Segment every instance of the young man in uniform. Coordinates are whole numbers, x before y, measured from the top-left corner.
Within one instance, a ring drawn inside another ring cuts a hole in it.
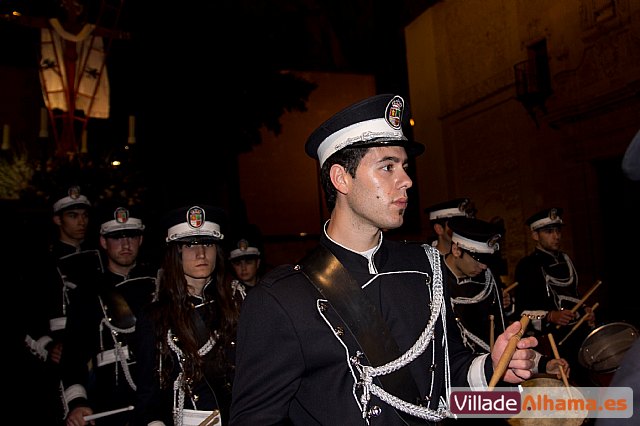
[[[595,325],[595,317],[589,305],[583,305],[576,313],[572,312],[573,306],[581,300],[578,288],[578,274],[568,254],[561,250],[562,228],[564,224],[562,218],[563,208],[552,207],[541,210],[527,219],[526,224],[530,229],[532,239],[537,243],[534,251],[520,260],[515,268],[515,280],[520,284],[515,288],[516,310],[522,314],[534,313],[542,319],[532,321],[529,332],[545,342],[549,333],[553,333],[555,342],[560,342],[582,315],[587,315],[587,323],[592,329]],[[586,335],[584,331],[571,336],[560,350],[562,355],[568,359],[572,366],[577,365],[579,345]],[[581,382],[583,373],[578,367],[576,377]],[[590,385],[586,382],[577,384]]]
[[[455,217],[448,222],[452,232],[451,251],[445,257],[445,264],[448,270],[447,278],[452,308],[465,345],[475,353],[484,353],[491,351],[492,338],[505,331],[507,324],[503,308],[503,295],[492,271],[489,267],[499,250],[500,228],[496,225],[479,219],[463,217]],[[536,358],[537,366],[536,371],[554,374],[561,378],[558,364],[562,365],[566,373],[568,365],[565,359],[560,362],[537,353]]]
[[[326,203],[331,215],[324,226],[319,245],[296,266],[284,265],[271,270],[248,295],[243,304],[238,330],[236,374],[233,390],[230,425],[294,424],[399,425],[409,421],[417,425],[440,421],[449,415],[449,386],[486,386],[509,338],[520,330],[520,322],[516,323],[497,339],[492,354],[474,356],[462,344],[458,330],[454,325],[444,283],[440,252],[432,247],[384,239],[383,231],[400,227],[409,201],[408,192],[413,183],[407,172],[409,156],[422,153],[424,146],[406,139],[401,128],[406,104],[401,96],[377,95],[352,105],[333,116],[312,133],[306,144],[306,153],[319,162]],[[502,378],[513,384],[531,377],[536,339],[521,339]]]
[[[157,269],[138,261],[145,225],[132,207],[122,203],[110,204],[102,209],[99,241],[105,260],[105,271],[91,277],[79,287],[69,308],[61,367],[65,399],[69,407],[67,426],[84,425],[84,416],[125,408],[135,403],[135,355],[132,351],[132,341],[138,312],[145,306],[153,301],[155,294]],[[125,425],[132,414],[126,411],[101,418],[97,424],[106,425]],[[88,365],[94,366],[90,372]]]
[[[41,406],[53,424],[61,422],[65,415],[66,405],[62,397],[59,366],[63,350],[63,334],[66,326],[67,312],[72,296],[83,276],[102,270],[102,265],[98,251],[90,249],[86,239],[89,226],[91,205],[90,201],[77,184],[66,188],[54,198],[52,221],[56,227],[56,237],[50,244],[47,252],[42,255],[39,263],[25,279],[33,292],[32,311],[28,319],[27,332],[25,342],[30,351],[44,364],[38,378],[41,382],[38,391],[45,394]]]
[[[450,219],[454,217],[469,217],[471,212],[470,198],[458,198],[433,205],[423,211],[429,215],[429,220],[436,237],[430,245],[438,249],[443,256],[450,252],[451,244],[451,231],[447,224]]]
[[[246,297],[246,292],[253,288],[258,283],[260,276],[260,270],[262,258],[262,253],[259,246],[257,236],[245,229],[245,232],[241,233],[234,239],[234,243],[230,249],[228,260],[231,266],[231,275],[232,277],[231,284],[234,295],[237,291],[242,298]]]

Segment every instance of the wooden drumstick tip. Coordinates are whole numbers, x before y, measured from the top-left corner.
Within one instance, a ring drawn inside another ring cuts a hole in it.
[[[575,304],[573,308],[570,311],[574,313],[580,308],[591,295],[602,283],[601,279],[596,281],[596,282],[588,291],[579,302]],[[560,329],[561,325],[557,324],[559,325],[556,325],[556,329]]]
[[[516,281],[507,287],[503,289],[503,292],[509,292],[519,285],[520,284]]]
[[[560,356],[552,333],[548,333],[548,339],[550,343],[555,359],[560,359]],[[559,366],[560,370],[562,379],[565,386],[569,394],[569,397],[571,397],[571,393],[570,388],[566,374],[562,365]]]
[[[562,345],[563,342],[577,329],[584,323],[587,317],[586,315],[580,318],[580,319],[573,327],[558,344],[558,346]],[[599,302],[596,302],[591,308],[592,312],[594,312],[597,308],[599,306]]]

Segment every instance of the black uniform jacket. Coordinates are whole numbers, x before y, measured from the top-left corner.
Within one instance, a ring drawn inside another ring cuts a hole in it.
[[[157,271],[152,268],[138,264],[127,277],[106,271],[90,283],[83,283],[73,295],[73,302],[69,308],[62,361],[62,378],[70,410],[79,405],[90,406],[97,412],[120,408],[133,404],[133,371],[135,367],[135,357],[131,348],[131,341],[135,327],[136,317],[144,306],[152,302],[155,294],[155,282]],[[115,354],[116,341],[125,351],[126,359]],[[78,394],[81,385],[90,401]],[[93,365],[93,371],[89,372],[88,365]]]
[[[95,250],[79,250],[58,240],[42,258],[42,262],[38,267],[28,271],[26,278],[32,290],[32,304],[33,308],[26,322],[27,333],[26,340],[33,353],[42,358],[46,357],[45,349],[50,345],[62,342],[66,321],[67,310],[74,293],[82,282],[88,282],[103,270],[99,252]]]
[[[531,254],[521,259],[515,269],[515,279],[519,284],[515,291],[517,307],[518,311],[550,311],[564,309],[572,309],[579,299],[578,286],[578,278],[570,261],[566,261],[563,253],[559,252],[555,255],[540,249],[536,248]],[[555,329],[555,325],[542,320],[542,333],[546,334],[550,331],[554,331],[555,337],[558,338],[565,333],[558,334]],[[574,322],[564,328],[568,331]]]
[[[322,296],[301,272],[289,265],[275,268],[249,293],[243,304],[239,322],[235,376],[230,424],[236,426],[289,424],[300,425],[366,425],[353,384],[359,379],[349,360],[360,349],[353,337],[332,307],[323,309]],[[418,244],[396,242],[384,240],[374,256],[374,263],[378,273],[397,271],[421,271],[429,274],[410,273],[374,275],[370,273],[366,258],[336,245],[323,235],[320,240],[344,265],[358,284],[363,286],[373,277],[377,277],[362,290],[378,308],[402,354],[413,345],[424,330],[429,318],[433,275],[424,247]],[[437,407],[439,397],[444,395],[445,361],[442,348],[443,336],[442,322],[437,322],[434,342],[414,361],[407,366],[422,396],[431,396],[430,408]],[[467,372],[474,356],[462,345],[459,332],[453,321],[445,287],[445,304],[447,311],[449,358],[453,386],[468,386]],[[380,415],[370,418],[370,424],[389,426],[403,424],[392,408],[372,394],[369,407],[381,407]],[[489,378],[493,370],[485,359],[484,372]],[[435,341],[435,360],[431,353]]]
[[[137,390],[133,425],[140,426],[155,422],[162,422],[166,425],[173,425],[174,390],[173,384],[182,371],[176,353],[172,354],[173,362],[159,365],[158,343],[156,339],[156,325],[153,320],[152,311],[158,310],[159,302],[154,302],[143,310],[137,323],[135,347],[138,364],[136,380]],[[229,348],[225,348],[230,365],[222,368],[215,358],[215,347],[203,356],[204,377],[197,381],[190,381],[190,386],[194,399],[186,396],[184,400],[184,409],[209,411],[218,409],[221,413],[223,426],[228,423],[231,391],[233,353]],[[215,282],[210,282],[204,289],[205,298],[191,296],[191,302],[195,307],[192,314],[201,318],[200,324],[210,326],[208,332],[212,335],[216,333],[220,323],[219,314],[220,310],[216,302],[218,297]],[[160,388],[159,373],[160,368],[165,369],[170,368],[171,382]],[[205,344],[209,335],[201,337],[201,347]],[[195,407],[192,400],[196,400]]]
[[[493,329],[494,338],[504,332],[506,326],[502,306],[502,295],[490,270],[486,270],[476,277],[459,279],[449,270],[447,278],[456,322],[462,333],[465,344],[475,353],[484,353],[489,352],[491,331]],[[488,317],[493,314],[493,321]]]

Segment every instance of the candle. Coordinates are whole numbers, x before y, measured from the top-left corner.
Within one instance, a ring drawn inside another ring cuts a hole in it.
[[[10,132],[10,128],[9,124],[4,124],[3,129],[3,134],[2,145],[0,148],[2,150],[9,150],[10,148],[10,143],[9,138]]]
[[[88,152],[87,145],[87,129],[83,129],[82,131],[81,140],[81,153],[86,153]]]
[[[40,124],[39,137],[42,138],[46,138],[49,136],[48,131],[48,112],[47,108],[42,107],[40,111]]]
[[[129,129],[128,140],[128,144],[134,144],[136,143],[135,132],[135,116],[130,114],[129,119]]]

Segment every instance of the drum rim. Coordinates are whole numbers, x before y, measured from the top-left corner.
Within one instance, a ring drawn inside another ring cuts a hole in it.
[[[603,370],[599,370],[595,369],[590,365],[586,365],[583,362],[583,349],[587,341],[594,335],[601,330],[609,326],[618,325],[623,325],[633,330],[636,335],[637,340],[640,336],[640,332],[633,324],[623,321],[617,321],[608,323],[598,326],[587,335],[582,342],[578,351],[578,362],[584,367],[591,371],[605,374],[616,371],[620,367],[617,366],[611,369]]]
[[[623,325],[627,326],[632,329],[636,332],[636,334],[640,333],[636,327],[632,324],[624,321],[617,321],[615,322],[607,323],[599,326],[597,327],[588,334],[583,341],[582,344],[584,344],[591,336],[595,334],[602,329],[603,329],[609,326],[616,325]]]

